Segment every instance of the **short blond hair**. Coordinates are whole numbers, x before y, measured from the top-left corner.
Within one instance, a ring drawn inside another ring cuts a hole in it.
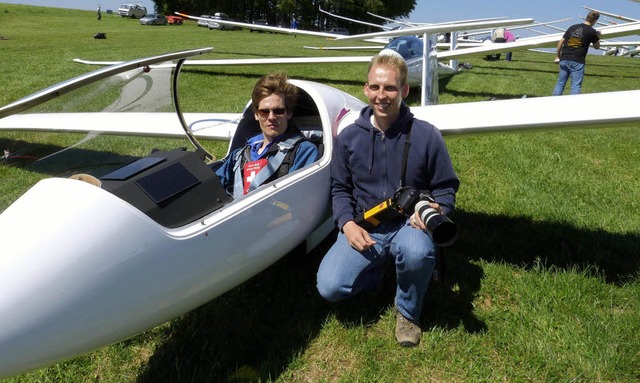
[[[408,68],[405,61],[400,54],[376,54],[371,60],[368,68],[367,77],[371,70],[375,66],[381,66],[392,69],[399,75],[400,83],[401,87],[404,87],[407,83],[408,72]]]

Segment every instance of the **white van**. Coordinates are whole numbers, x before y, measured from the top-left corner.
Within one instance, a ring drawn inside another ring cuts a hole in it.
[[[135,18],[139,18],[144,17],[147,13],[146,7],[139,4],[122,4],[118,10],[119,14],[123,17]]]

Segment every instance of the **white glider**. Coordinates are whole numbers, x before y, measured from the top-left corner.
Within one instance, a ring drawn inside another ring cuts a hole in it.
[[[94,176],[102,183],[101,187],[74,179],[52,177],[39,182],[0,214],[3,251],[0,256],[0,377],[7,377],[49,365],[135,335],[196,308],[260,273],[302,242],[312,247],[334,227],[330,221],[329,170],[334,136],[345,126],[356,118],[364,102],[334,88],[307,81],[291,80],[301,91],[300,103],[294,114],[298,126],[319,144],[323,154],[316,163],[265,185],[237,200],[231,200],[223,191],[202,149],[161,151],[141,157],[120,168]],[[255,129],[243,113],[182,114],[175,85],[184,59],[210,51],[202,49],[148,58],[105,67],[46,89],[0,109],[0,130],[87,132],[103,131],[112,134],[188,137],[198,148],[197,137],[229,141],[231,150]],[[473,134],[541,129],[634,126],[640,125],[640,109],[628,107],[628,100],[639,99],[640,91],[632,91],[416,107],[410,108],[416,117],[431,121],[446,134]],[[150,112],[137,109],[168,99],[155,94],[156,86],[173,91],[174,114],[162,107]],[[82,96],[77,105],[83,113],[54,113],[54,107],[74,104],[67,101],[56,105],[59,96],[72,96],[77,90]],[[565,112],[584,105],[599,105],[577,115]],[[108,103],[97,91],[104,90],[115,99]],[[167,60],[179,60],[171,65],[161,65]],[[171,81],[160,79],[166,73]],[[116,93],[105,85],[116,86]],[[42,108],[38,113],[29,108]]]

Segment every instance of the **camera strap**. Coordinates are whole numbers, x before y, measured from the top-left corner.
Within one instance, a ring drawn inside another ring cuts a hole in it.
[[[394,199],[390,198],[367,210],[357,215],[354,220],[359,225],[367,230],[377,226],[382,222],[400,219],[405,217],[402,208],[398,209],[395,202],[396,197],[394,194]],[[403,151],[403,157],[400,181],[399,191],[404,187],[404,180],[406,171],[409,149],[411,145],[410,139],[413,121],[413,117],[407,124],[407,131]]]
[[[412,130],[413,118],[407,123],[408,127],[404,145],[403,156],[402,167],[400,179],[400,183],[399,187],[401,188],[405,186],[405,176],[408,159],[408,154],[411,143],[410,139]]]

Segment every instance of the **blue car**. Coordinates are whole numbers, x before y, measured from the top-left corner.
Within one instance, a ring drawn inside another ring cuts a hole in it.
[[[140,20],[140,24],[143,25],[166,25],[168,21],[167,22],[167,18],[163,15],[159,14],[147,14],[147,15],[141,18]]]

